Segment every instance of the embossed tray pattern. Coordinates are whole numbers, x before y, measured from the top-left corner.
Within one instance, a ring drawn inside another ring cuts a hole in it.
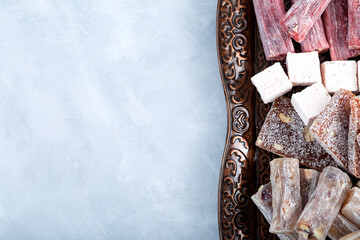
[[[269,225],[253,204],[250,197],[254,194],[259,186],[269,182],[269,161],[277,156],[255,147],[256,137],[271,106],[270,104],[263,104],[258,94],[251,83],[250,78],[256,73],[274,63],[266,61],[257,29],[255,16],[251,0],[218,0],[217,19],[217,41],[219,66],[228,110],[228,126],[224,152],[220,172],[218,203],[218,212],[219,232],[221,240],[247,240],[254,239],[267,240],[278,239],[275,235],[269,233]],[[329,60],[329,53],[320,55],[321,61]],[[286,9],[290,7],[290,0],[285,0]],[[295,43],[295,49],[299,50],[300,46]],[[297,91],[301,88],[296,88],[292,91]]]

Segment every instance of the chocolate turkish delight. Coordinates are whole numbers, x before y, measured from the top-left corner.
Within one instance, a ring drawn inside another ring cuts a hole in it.
[[[288,33],[294,40],[298,42],[302,42],[305,38],[307,34],[314,24],[320,17],[331,0],[309,0],[305,1],[297,0],[292,6],[289,10],[283,17],[280,21],[280,25],[286,33]]]
[[[271,183],[267,183],[269,184],[262,185],[258,190],[258,192],[251,197],[253,201],[265,218],[268,223],[271,223],[273,210],[272,209],[272,190]],[[282,240],[297,240],[298,238],[296,233],[292,233],[290,234],[277,234],[278,237]]]
[[[265,56],[268,61],[273,60],[283,60],[286,56],[287,52],[294,52],[294,47],[290,37],[280,29],[279,22],[285,13],[284,4],[283,0],[275,0],[271,1],[265,0],[253,0],[254,8],[258,25],[260,36],[263,46]]]
[[[302,203],[302,208],[304,208],[308,201],[311,195],[314,191],[317,185],[320,173],[318,171],[311,169],[305,169],[301,168],[300,171],[300,184]]]
[[[301,213],[302,207],[300,191],[300,182],[299,163],[298,159],[292,158],[278,158],[270,162],[270,176],[272,188],[272,199],[273,215],[271,225],[269,231],[273,233],[289,233],[294,232],[294,227],[298,218]]]
[[[256,146],[284,157],[299,159],[301,165],[321,171],[321,170],[327,166],[336,164],[332,157],[327,153],[313,137],[309,130],[305,125],[291,104],[290,99],[285,97],[281,97],[275,100],[268,114],[256,141]]]
[[[337,215],[346,196],[347,191],[351,188],[351,181],[347,174],[337,168],[329,166],[325,168],[320,175],[318,184],[315,190],[311,196],[296,224],[295,229],[302,238],[324,240],[334,220]]]
[[[356,232],[351,233],[339,239],[340,240],[359,240],[360,238],[360,231],[356,231]]]
[[[330,52],[331,60],[343,60],[359,55],[360,51],[356,50],[350,50],[349,47],[348,21],[348,0],[332,0],[324,12],[323,16],[323,20],[325,28],[326,35],[330,46]]]
[[[350,119],[349,123],[348,146],[348,169],[351,174],[358,178],[360,178],[360,149],[359,142],[357,136],[359,135],[360,131],[360,97],[358,96],[359,97],[355,97],[350,100]]]
[[[339,213],[334,220],[332,225],[329,230],[328,235],[329,238],[333,240],[337,240],[346,235],[359,230],[360,229],[345,217],[343,215]]]
[[[360,23],[360,1],[358,0],[348,0],[348,28],[349,44],[349,48],[352,49],[359,49],[360,47],[360,27],[359,29]]]
[[[359,227],[360,227],[360,188],[356,187],[353,187],[348,193],[346,197],[345,201],[341,210],[341,213],[348,219],[352,222]]]
[[[311,132],[315,138],[343,169],[346,170],[347,168],[348,147],[347,144],[349,128],[350,103],[350,99],[354,97],[354,94],[347,90],[341,89],[335,93],[330,101],[326,106],[324,110],[316,117],[310,128]]]

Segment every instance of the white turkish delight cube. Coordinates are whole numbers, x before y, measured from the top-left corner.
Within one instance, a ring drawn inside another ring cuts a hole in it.
[[[320,62],[318,52],[314,51],[315,52],[299,53],[288,53],[286,59],[287,70],[290,82],[295,86],[306,86],[311,85],[315,83],[319,83],[323,80],[321,79]]]
[[[300,92],[293,94],[291,100],[292,105],[303,121],[305,125],[309,124],[310,120],[314,119],[325,107],[327,103],[331,100],[331,96],[328,93],[324,86],[320,82],[306,88]]]
[[[321,71],[323,83],[325,87],[329,93],[333,93],[341,88],[349,90],[353,92],[357,92],[358,90],[357,70],[357,66],[356,61],[352,60],[348,61],[328,61],[321,64]]]
[[[279,97],[290,91],[292,89],[292,85],[282,67],[279,62],[278,62],[260,72],[251,78],[252,83],[256,88],[265,104],[272,102]]]

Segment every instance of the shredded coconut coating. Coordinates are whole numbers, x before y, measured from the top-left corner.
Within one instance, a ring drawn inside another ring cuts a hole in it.
[[[330,101],[326,106],[324,110],[316,117],[313,123],[310,128],[311,132],[315,138],[324,148],[337,162],[345,171],[347,169],[348,155],[348,145],[347,147],[349,128],[350,101],[355,95],[348,90],[340,89],[335,93]]]
[[[348,145],[348,166],[349,172],[355,176],[355,177],[360,178],[360,149],[359,142],[357,136],[359,135],[360,131],[360,97],[355,97],[350,100],[350,109],[351,107],[350,116],[349,126]]]
[[[333,159],[320,145],[313,137],[293,107],[289,98],[281,97],[275,100],[268,114],[256,141],[256,146],[268,151],[287,158],[298,158],[301,165],[320,171],[327,166],[331,165],[333,166],[337,166],[336,162]]]

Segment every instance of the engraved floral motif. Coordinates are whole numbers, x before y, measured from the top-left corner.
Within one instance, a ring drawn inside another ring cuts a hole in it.
[[[219,221],[220,239],[256,239],[256,231],[254,227],[255,214],[253,205],[250,198],[255,189],[252,189],[251,179],[256,176],[253,176],[254,138],[254,133],[250,133],[253,128],[250,122],[254,122],[253,110],[249,111],[249,108],[254,98],[254,91],[249,78],[253,72],[252,47],[253,43],[249,42],[249,38],[253,32],[253,25],[247,20],[252,17],[252,4],[251,0],[219,0],[218,4],[217,33],[218,51],[221,75],[223,82],[224,89],[228,104],[228,110],[230,114],[228,120],[229,128],[222,165],[219,188]]]

